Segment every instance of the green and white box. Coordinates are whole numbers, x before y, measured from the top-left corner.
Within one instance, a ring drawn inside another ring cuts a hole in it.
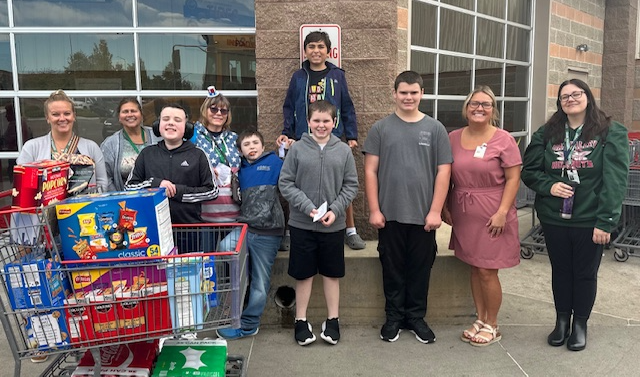
[[[167,339],[164,343],[153,372],[152,377],[170,377],[174,376],[187,377],[193,376],[204,377],[225,377],[225,373],[227,356],[227,341],[222,339],[208,340]]]

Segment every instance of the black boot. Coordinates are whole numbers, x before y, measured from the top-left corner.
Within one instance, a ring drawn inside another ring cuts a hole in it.
[[[569,336],[569,332],[571,319],[571,313],[557,313],[557,316],[555,328],[548,336],[548,344],[555,347],[562,346],[565,342]]]
[[[587,318],[577,317],[574,316],[572,326],[572,332],[567,342],[567,349],[574,351],[580,351],[585,349],[587,340]]]

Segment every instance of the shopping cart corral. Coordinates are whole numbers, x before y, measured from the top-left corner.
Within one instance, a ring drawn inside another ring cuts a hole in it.
[[[0,291],[0,318],[15,362],[14,377],[20,376],[21,360],[39,356],[57,356],[41,376],[69,376],[80,357],[89,349],[97,365],[94,375],[99,375],[100,363],[99,348],[170,337],[189,339],[188,334],[202,334],[220,328],[238,326],[247,284],[247,265],[246,224],[201,224],[185,226],[177,225],[173,228],[175,239],[180,239],[188,254],[146,257],[63,261],[59,249],[59,237],[46,208],[40,209],[3,210],[0,214],[0,267],[3,287]],[[227,376],[243,376],[243,357],[230,355],[227,360]],[[238,234],[235,250],[220,251],[217,246],[227,234]]]
[[[544,236],[541,226],[536,223],[535,211],[533,207],[535,199],[535,192],[522,183],[521,182],[516,199],[516,204],[518,208],[529,207],[531,211],[531,229],[521,238],[520,245],[521,245],[520,254],[523,259],[531,259],[536,254],[546,254],[546,248]]]

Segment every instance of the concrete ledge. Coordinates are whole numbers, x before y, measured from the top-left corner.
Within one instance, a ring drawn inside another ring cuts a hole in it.
[[[345,250],[346,276],[341,281],[340,304],[340,322],[347,325],[381,326],[385,319],[384,305],[385,301],[382,286],[382,271],[378,257],[376,241],[367,241],[367,249],[359,251]],[[475,311],[469,285],[469,267],[451,255],[437,255],[431,276],[426,320],[431,323],[458,325],[467,323],[474,315]],[[295,313],[294,308],[282,309],[275,304],[275,294],[277,289],[283,286],[295,287],[295,280],[287,275],[288,261],[288,253],[280,251],[273,268],[269,298],[260,324],[264,326],[272,326],[293,327]],[[321,277],[317,276],[314,280],[314,284],[307,317],[315,323],[319,323],[327,317]]]

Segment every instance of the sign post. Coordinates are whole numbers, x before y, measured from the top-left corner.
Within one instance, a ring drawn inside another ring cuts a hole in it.
[[[300,26],[300,65],[305,60],[304,47],[304,40],[308,34],[314,31],[322,31],[327,33],[331,41],[331,48],[327,60],[337,66],[341,68],[341,29],[339,25],[335,24],[304,24]]]

